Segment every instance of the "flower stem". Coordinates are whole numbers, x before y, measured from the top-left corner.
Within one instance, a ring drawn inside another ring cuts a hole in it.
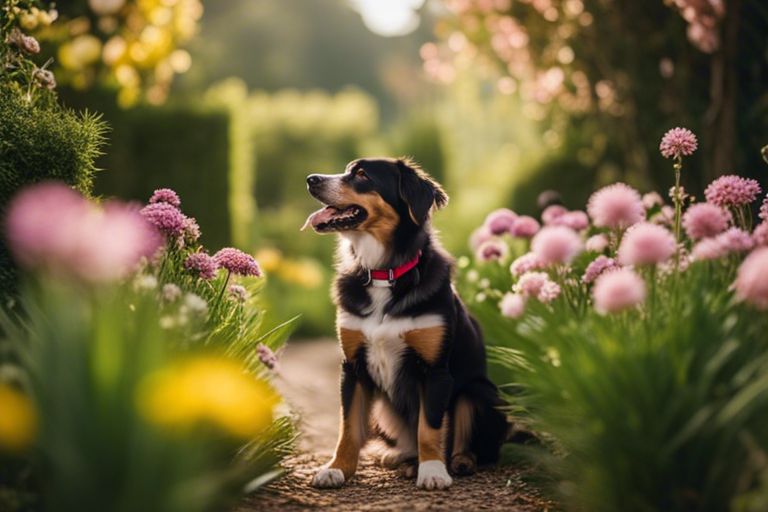
[[[680,187],[680,183],[682,166],[682,158],[679,154],[675,156],[674,164],[675,176],[675,182],[674,195],[673,199],[675,207],[674,232],[676,244],[675,261],[675,269],[679,270],[680,252],[680,235],[681,227],[682,205],[682,195]]]

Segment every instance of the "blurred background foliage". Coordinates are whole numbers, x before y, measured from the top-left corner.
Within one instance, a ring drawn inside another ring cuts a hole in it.
[[[524,213],[536,213],[536,194],[554,188],[569,206],[581,205],[595,186],[622,179],[644,190],[668,188],[670,171],[656,150],[660,136],[671,126],[687,125],[701,136],[703,150],[694,157],[699,174],[686,174],[684,185],[696,195],[713,176],[732,171],[767,182],[759,164],[759,148],[768,141],[768,97],[764,85],[768,76],[768,10],[762,0],[649,0],[401,0],[384,3],[371,0],[83,0],[57,3],[62,28],[39,27],[44,53],[53,57],[62,97],[69,106],[99,110],[112,128],[111,145],[97,164],[108,171],[97,179],[96,193],[141,199],[159,184],[176,188],[185,198],[185,207],[198,219],[210,245],[232,243],[258,251],[271,281],[265,296],[276,319],[302,312],[301,336],[332,334],[333,313],[328,295],[333,239],[297,231],[314,205],[305,192],[304,179],[309,172],[339,172],[347,161],[366,154],[411,155],[444,183],[451,197],[451,205],[435,221],[449,250],[463,254],[468,233],[491,208],[503,205]]]

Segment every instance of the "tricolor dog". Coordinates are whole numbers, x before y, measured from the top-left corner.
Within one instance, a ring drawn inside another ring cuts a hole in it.
[[[307,179],[309,193],[326,206],[310,215],[306,222],[318,233],[337,233],[339,237],[337,271],[333,294],[337,310],[337,332],[343,356],[341,384],[342,411],[339,438],[333,459],[315,474],[312,483],[316,487],[341,487],[356,471],[360,450],[373,433],[385,440],[380,462],[389,467],[402,466],[406,474],[416,474],[418,488],[442,489],[452,485],[451,475],[473,474],[478,465],[496,462],[508,428],[496,387],[487,377],[485,352],[481,331],[451,286],[452,260],[440,245],[430,225],[431,212],[446,205],[448,197],[439,184],[412,162],[401,159],[356,159],[339,175],[312,174]]]

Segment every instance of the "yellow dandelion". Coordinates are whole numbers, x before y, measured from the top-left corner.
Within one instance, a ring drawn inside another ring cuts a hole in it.
[[[250,439],[266,429],[272,423],[274,406],[279,402],[279,396],[268,384],[245,372],[241,365],[224,358],[200,356],[173,364],[150,375],[143,381],[138,390],[137,401],[140,412],[150,423],[169,430],[188,429],[205,423],[213,425],[237,438]]]
[[[0,451],[21,452],[25,450],[31,445],[35,438],[37,430],[37,413],[30,399],[24,394],[9,386],[0,384]]]

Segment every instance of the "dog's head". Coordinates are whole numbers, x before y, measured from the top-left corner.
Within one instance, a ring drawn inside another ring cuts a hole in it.
[[[388,242],[397,227],[406,223],[414,227],[422,227],[429,218],[433,207],[440,208],[447,203],[448,197],[439,184],[415,164],[405,159],[378,158],[374,159],[360,159],[350,162],[343,173],[332,175],[313,174],[307,177],[308,192],[326,206],[309,216],[304,226],[311,225],[316,232],[321,233],[356,231],[369,233],[384,243]]]

